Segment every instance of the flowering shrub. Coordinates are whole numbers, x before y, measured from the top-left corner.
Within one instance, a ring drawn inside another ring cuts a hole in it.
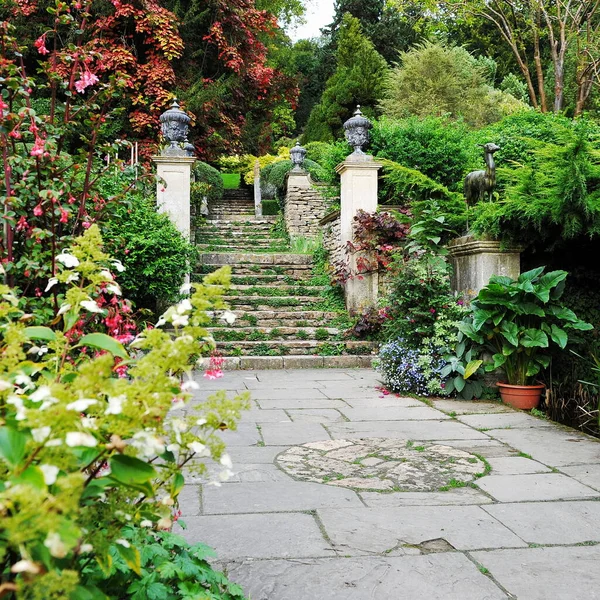
[[[445,363],[440,358],[428,352],[422,353],[408,347],[403,340],[397,340],[384,345],[381,349],[376,369],[383,374],[385,382],[388,388],[395,392],[412,393],[427,396],[442,391],[440,371]],[[436,383],[437,387],[432,384]]]
[[[369,307],[364,309],[353,326],[344,333],[346,337],[362,339],[377,339],[381,333],[383,325],[390,316],[387,307]]]
[[[190,375],[196,359],[211,352],[215,344],[205,328],[212,321],[207,311],[223,310],[222,295],[230,277],[224,269],[207,276],[193,293],[165,313],[156,326],[135,334],[111,316],[112,299],[121,295],[113,273],[120,265],[102,252],[99,231],[94,225],[67,250],[56,254],[56,274],[49,284],[56,289],[57,317],[42,326],[30,324],[31,316],[19,308],[19,296],[5,284],[0,287],[0,543],[1,595],[48,600],[71,598],[105,598],[104,581],[118,576],[121,586],[119,597],[172,598],[177,596],[150,592],[142,584],[149,573],[146,546],[160,539],[176,518],[177,499],[184,483],[183,468],[195,457],[209,457],[221,464],[220,479],[228,478],[232,464],[218,433],[222,428],[235,428],[241,410],[249,405],[246,395],[227,398],[225,392],[217,392],[188,415],[182,412],[198,385]],[[197,598],[227,588],[226,579],[216,577],[195,581]],[[180,551],[199,558],[195,568],[200,568],[205,553],[185,548]],[[165,551],[175,558],[177,543],[167,540]],[[173,570],[156,571],[156,578],[173,579]],[[209,377],[220,377],[219,364],[214,364]],[[203,462],[193,461],[200,473],[207,471]],[[140,527],[157,533],[139,533]],[[174,331],[163,331],[163,323]],[[102,325],[109,333],[97,331]]]

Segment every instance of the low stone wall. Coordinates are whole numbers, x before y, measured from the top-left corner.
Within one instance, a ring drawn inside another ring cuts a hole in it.
[[[323,246],[329,252],[329,264],[340,264],[345,258],[345,252],[341,240],[341,232],[340,211],[335,211],[326,215],[319,221],[319,225],[322,237]]]
[[[314,239],[319,237],[321,229],[318,222],[325,216],[326,210],[325,201],[317,186],[311,181],[309,174],[299,173],[290,173],[288,177],[287,190],[284,211],[284,217],[288,233],[292,237],[301,237]]]

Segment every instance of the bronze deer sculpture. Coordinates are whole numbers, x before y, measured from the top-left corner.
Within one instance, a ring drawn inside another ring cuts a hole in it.
[[[487,143],[482,146],[484,150],[484,156],[487,169],[470,172],[466,177],[464,183],[464,193],[467,206],[471,206],[484,199],[491,201],[496,183],[496,169],[493,154],[501,148],[493,143]]]

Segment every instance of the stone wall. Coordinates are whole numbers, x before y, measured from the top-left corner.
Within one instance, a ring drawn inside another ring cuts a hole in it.
[[[284,214],[287,231],[291,237],[318,238],[321,230],[319,222],[325,215],[326,211],[325,201],[318,188],[310,179],[309,174],[299,173],[290,173],[288,177]]]
[[[346,257],[344,249],[341,240],[341,234],[340,211],[335,211],[325,216],[320,220],[319,225],[322,237],[323,246],[329,252],[329,264],[340,264]]]

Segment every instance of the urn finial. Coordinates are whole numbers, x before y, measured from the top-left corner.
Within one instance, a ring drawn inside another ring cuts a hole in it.
[[[362,148],[365,145],[369,142],[369,131],[372,127],[372,123],[363,115],[360,109],[360,105],[357,105],[354,115],[344,123],[343,127],[345,131],[345,136],[349,144],[354,147],[354,151],[351,156],[364,155]]]

